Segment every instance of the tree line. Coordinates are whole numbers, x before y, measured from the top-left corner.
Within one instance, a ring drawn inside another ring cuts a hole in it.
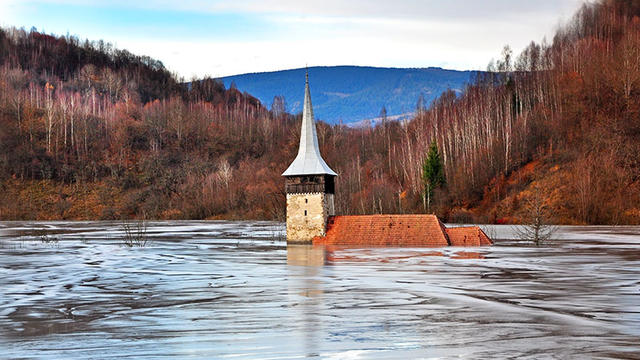
[[[559,29],[551,42],[532,43],[516,57],[509,48],[459,94],[449,90],[428,106],[418,99],[415,118],[403,122],[384,120],[374,127],[355,128],[318,122],[319,141],[324,158],[339,174],[336,185],[336,209],[342,214],[435,212],[447,221],[516,222],[531,185],[543,190],[558,215],[555,222],[620,224],[640,222],[640,159],[640,1],[609,0],[583,6],[569,23]],[[285,198],[282,174],[297,152],[300,116],[284,112],[284,99],[277,97],[269,110],[251,95],[227,88],[214,78],[186,82],[167,71],[159,61],[129,53],[102,42],[81,41],[71,36],[60,37],[19,29],[1,29],[0,34],[0,181],[4,190],[0,198],[0,217],[5,219],[52,218],[234,218],[283,219]]]

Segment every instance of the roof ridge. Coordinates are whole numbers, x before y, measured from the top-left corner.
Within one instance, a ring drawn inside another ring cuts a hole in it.
[[[437,218],[437,216],[433,214],[357,214],[353,215],[336,215],[333,217],[372,217],[376,216],[385,217],[430,217]]]

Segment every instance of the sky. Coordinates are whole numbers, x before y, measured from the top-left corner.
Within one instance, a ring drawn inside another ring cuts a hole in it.
[[[22,27],[60,35],[70,34],[83,39],[104,40],[139,55],[147,55],[159,60],[171,71],[186,79],[207,76],[218,77],[237,74],[316,66],[349,65],[393,67],[439,67],[462,70],[484,70],[492,58],[498,58],[504,45],[509,44],[517,54],[532,41],[550,40],[558,26],[568,20],[585,0],[230,0],[93,0],[0,0],[0,25]]]

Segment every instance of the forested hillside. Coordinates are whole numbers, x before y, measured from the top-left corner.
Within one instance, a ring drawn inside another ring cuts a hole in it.
[[[282,149],[289,140],[293,119],[285,114],[275,117],[263,108],[255,98],[234,90],[225,90],[222,84],[212,79],[204,79],[187,88],[165,69],[160,62],[116,49],[102,42],[80,42],[72,37],[55,37],[32,31],[9,29],[0,31],[0,172],[3,190],[0,202],[0,219],[57,218],[89,218],[114,219],[145,216],[155,218],[204,218],[212,216],[275,217],[270,202],[278,185],[282,152],[272,149]]]
[[[521,222],[525,205],[533,196],[541,196],[555,223],[640,224],[640,1],[609,0],[585,6],[547,43],[532,43],[522,54],[514,55],[506,48],[501,58],[461,94],[448,92],[408,122],[386,121],[373,128],[356,129],[318,123],[318,133],[324,158],[338,174],[336,208],[342,214],[434,211],[448,221]],[[106,45],[12,29],[0,31],[0,218],[5,219],[116,219],[134,217],[161,218],[239,218],[282,219],[285,210],[282,173],[297,152],[300,116],[287,115],[280,106],[268,111],[255,98],[210,79],[193,83],[193,88],[185,87],[159,63]],[[423,166],[430,147],[435,140],[442,160],[446,183],[436,188],[426,205],[424,193]],[[298,83],[302,95],[304,78]]]

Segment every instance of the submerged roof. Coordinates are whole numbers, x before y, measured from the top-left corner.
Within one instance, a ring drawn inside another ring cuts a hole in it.
[[[326,245],[371,246],[441,247],[450,245],[445,231],[445,227],[435,215],[359,215],[355,216],[334,216],[329,219],[325,238],[319,241]]]
[[[310,95],[308,75],[306,75],[304,104],[299,147],[298,154],[292,163],[282,175],[285,176],[308,175],[316,175],[325,174],[338,176],[326,163],[323,159],[320,153],[319,148]]]
[[[447,228],[435,215],[418,214],[414,215],[369,215],[347,216],[334,216],[329,218],[325,237],[314,238],[313,243],[320,245],[357,246],[428,247],[463,246],[473,246],[492,245],[491,241],[479,227]]]
[[[463,227],[447,228],[446,231],[452,246],[476,246],[491,245],[492,243],[488,236],[477,226],[470,227]]]

